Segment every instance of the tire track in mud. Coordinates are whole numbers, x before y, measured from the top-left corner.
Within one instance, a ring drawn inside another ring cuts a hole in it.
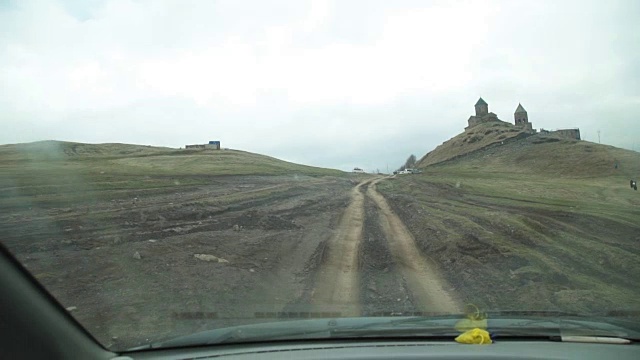
[[[368,180],[360,183],[351,191],[351,200],[335,230],[335,235],[330,239],[323,257],[323,264],[319,270],[316,285],[311,294],[311,303],[314,311],[324,311],[337,312],[344,317],[355,317],[360,315],[361,311],[359,300],[359,279],[358,254],[362,237],[364,217],[364,203],[365,197],[361,188],[372,181]]]
[[[380,225],[379,216],[379,210],[371,198],[365,197],[365,213],[364,230],[359,260],[360,274],[360,288],[362,316],[392,316],[413,314],[417,311],[409,289],[391,253],[387,239]]]
[[[415,240],[400,218],[394,213],[384,197],[376,189],[376,184],[383,179],[378,179],[371,182],[367,189],[366,196],[374,202],[378,210],[379,225],[384,233],[388,243],[388,247],[396,267],[406,282],[412,297],[415,308],[423,313],[444,313],[449,314],[461,312],[460,306],[446,290],[449,287],[437,271],[437,267],[432,260],[422,254],[416,244]]]
[[[386,200],[376,189],[376,184],[385,178],[374,178],[360,183],[352,190],[350,203],[342,215],[334,234],[327,244],[310,298],[312,311],[337,313],[343,317],[354,317],[364,315],[411,312],[416,311],[432,314],[449,314],[461,312],[460,306],[446,290],[448,286],[439,274],[433,261],[421,253],[413,237],[401,220],[392,210]]]

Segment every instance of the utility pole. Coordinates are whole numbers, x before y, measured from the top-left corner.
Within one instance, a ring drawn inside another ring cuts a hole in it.
[[[598,135],[598,139],[599,145],[601,143],[600,139],[600,135],[601,131],[599,130],[597,131]]]

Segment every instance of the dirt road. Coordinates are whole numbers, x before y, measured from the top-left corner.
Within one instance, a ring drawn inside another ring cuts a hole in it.
[[[423,255],[416,245],[415,240],[401,220],[392,210],[383,196],[376,191],[376,185],[381,179],[372,182],[367,191],[367,196],[374,201],[378,209],[378,216],[381,227],[389,244],[389,248],[393,258],[407,283],[414,300],[414,305],[420,312],[437,313],[460,313],[460,308],[453,298],[445,289],[445,282],[439,274],[433,260]]]
[[[360,311],[358,289],[358,253],[362,237],[364,214],[364,195],[361,188],[371,180],[359,183],[352,191],[350,202],[339,223],[335,234],[328,243],[328,247],[323,257],[323,266],[319,269],[317,285],[312,292],[312,303],[315,311],[325,311],[340,312],[342,316],[360,316]]]
[[[315,310],[322,311],[329,309],[340,312],[342,316],[360,316],[362,304],[371,310],[370,297],[362,296],[360,290],[364,281],[360,277],[368,277],[373,283],[366,288],[377,293],[373,298],[386,303],[378,308],[384,313],[397,314],[416,311],[433,314],[438,313],[459,313],[460,309],[453,297],[445,290],[449,287],[438,273],[436,265],[417,248],[415,240],[397,215],[393,212],[383,196],[376,191],[376,184],[385,178],[377,178],[361,182],[352,190],[350,203],[343,214],[335,234],[329,242],[321,267],[318,272],[317,283],[312,293],[312,300]],[[374,242],[374,236],[368,236],[366,247],[362,246],[363,234],[371,235],[377,225],[382,233],[375,236],[384,238],[385,242]],[[377,269],[369,263],[378,261],[386,256],[391,259],[383,269]],[[381,294],[376,283],[387,282]],[[373,211],[365,211],[367,202],[374,204]],[[406,311],[401,311],[398,302],[402,302],[403,298],[411,303],[400,306]],[[389,275],[389,268],[394,268]],[[403,284],[398,289],[397,284]]]
[[[374,186],[381,178],[358,179],[285,176],[245,176],[241,177],[211,177],[206,185],[179,185],[169,188],[95,191],[87,194],[91,202],[70,205],[52,202],[17,208],[7,199],[0,201],[5,211],[0,216],[2,240],[59,301],[91,332],[108,347],[124,348],[214,328],[301,317],[407,315],[416,312],[458,312],[446,286],[429,261],[416,247],[412,236]],[[222,261],[204,261],[195,255],[213,257]],[[179,178],[184,183],[194,179]],[[140,334],[154,334],[152,339]]]

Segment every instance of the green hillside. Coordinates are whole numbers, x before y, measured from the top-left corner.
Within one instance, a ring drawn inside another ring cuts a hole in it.
[[[484,173],[534,174],[551,177],[572,177],[576,178],[587,177],[591,178],[598,177],[620,176],[625,177],[638,177],[640,173],[640,153],[607,145],[602,145],[589,142],[558,138],[551,135],[536,135],[510,142],[492,144],[482,149],[467,152],[467,156],[460,157],[438,164],[430,164],[442,170],[447,169],[459,171],[475,171],[480,170]]]
[[[630,188],[629,179],[640,179],[640,153],[584,141],[568,140],[546,135],[537,135],[496,142],[494,133],[485,138],[477,134],[491,125],[485,124],[472,129],[475,134],[464,133],[450,140],[423,158],[419,165],[425,173],[400,176],[380,184],[379,188],[406,222],[423,251],[438,262],[447,279],[467,301],[491,309],[552,310],[604,314],[613,310],[640,310],[637,303],[640,290],[636,285],[640,278],[640,192]],[[463,141],[474,135],[479,137],[473,142]]]
[[[640,153],[611,146],[538,134],[524,138],[491,145],[442,162],[422,167],[425,175],[412,180],[455,187],[458,193],[501,204],[531,207],[549,207],[618,219],[640,224],[639,215],[640,193],[631,190],[629,182],[640,178]]]
[[[297,173],[305,175],[340,175],[342,171],[295,164],[267,156],[236,150],[189,150],[126,144],[88,144],[52,141],[43,141],[28,144],[6,145],[0,146],[0,164],[3,170],[13,170],[47,168],[62,166],[84,170],[112,171],[123,174],[156,175],[160,174],[175,175],[277,175],[291,173]]]
[[[0,146],[0,201],[11,199],[24,202],[26,197],[31,201],[44,201],[56,196],[70,202],[87,193],[104,190],[114,191],[121,190],[135,190],[139,191],[190,185],[207,185],[217,176],[255,175],[314,176],[341,176],[345,173],[338,170],[320,168],[291,163],[267,156],[236,150],[188,150],[125,144],[88,144],[53,141],[44,141],[32,143]]]

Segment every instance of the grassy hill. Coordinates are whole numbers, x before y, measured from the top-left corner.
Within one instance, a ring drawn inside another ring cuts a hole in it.
[[[640,153],[584,141],[567,140],[545,135],[522,137],[507,127],[494,126],[503,132],[483,134],[492,128],[491,124],[483,124],[446,142],[423,158],[419,164],[424,174],[402,176],[383,183],[379,187],[408,225],[423,250],[439,263],[445,275],[464,299],[490,309],[539,310],[559,310],[586,313],[606,313],[611,310],[638,310],[640,271],[640,192],[630,189],[629,180],[640,178]],[[513,135],[506,142],[499,138],[504,133]]]
[[[522,137],[526,134],[523,129],[502,121],[496,121],[494,122],[482,123],[446,141],[427,154],[417,162],[416,167],[424,167],[444,161],[454,159],[494,144],[498,144]]]
[[[482,148],[469,151],[462,157],[457,156],[443,162],[428,164],[420,164],[424,168],[431,166],[440,170],[471,171],[481,168],[483,173],[538,174],[545,176],[582,178],[607,177],[611,176],[636,177],[640,176],[640,153],[607,145],[602,145],[589,142],[558,138],[551,135],[538,134],[524,139],[513,138],[504,144],[498,143],[492,143]]]
[[[338,170],[320,168],[296,164],[266,156],[237,150],[186,150],[138,145],[118,144],[88,144],[53,141],[44,141],[32,143],[0,146],[0,201],[10,199],[24,203],[27,198],[31,201],[43,201],[56,195],[67,194],[59,197],[72,203],[84,194],[98,192],[102,190],[115,191],[171,188],[177,186],[210,184],[212,179],[217,176],[249,175],[328,176],[341,176],[345,173]]]
[[[125,144],[88,144],[52,141],[44,141],[27,144],[7,145],[0,146],[0,165],[9,170],[15,170],[26,167],[31,169],[61,165],[86,169],[107,170],[127,174],[154,175],[163,174],[172,175],[277,175],[291,173],[297,173],[305,175],[340,175],[342,171],[295,164],[263,155],[235,150],[188,150]],[[16,169],[10,169],[13,165]]]
[[[582,141],[562,139],[546,135],[536,135],[503,144],[494,144],[461,157],[424,167],[429,182],[457,186],[459,190],[497,202],[528,204],[527,206],[559,206],[594,215],[601,216],[607,214],[618,219],[625,218],[640,225],[640,193],[631,191],[628,181],[640,178],[640,153],[611,146]]]

